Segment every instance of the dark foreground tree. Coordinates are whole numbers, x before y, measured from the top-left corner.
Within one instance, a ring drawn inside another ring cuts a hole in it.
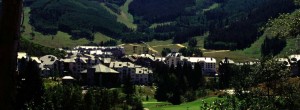
[[[36,106],[37,106],[41,104],[42,102],[42,96],[44,93],[44,88],[42,80],[40,76],[40,69],[35,61],[30,60],[28,61],[27,62],[25,58],[18,60],[19,68],[18,66],[19,73],[17,77],[17,90],[16,105],[16,109],[25,109],[29,106],[27,105]]]
[[[22,8],[22,0],[2,0],[2,9],[0,21],[0,62],[1,60],[0,67],[0,109],[3,110],[11,110],[14,108],[13,104],[15,101],[15,95],[16,91],[15,80],[14,76],[16,72],[17,52],[18,43],[20,34],[20,24]]]
[[[245,65],[235,68],[239,74],[234,74],[232,81],[232,86],[234,89],[234,95],[229,95],[224,100],[213,103],[213,106],[205,106],[209,109],[220,109],[224,108],[229,109],[246,110],[250,109],[251,110],[278,110],[276,109],[283,110],[281,109],[294,110],[300,108],[300,92],[299,94],[300,86],[300,79],[291,77],[290,71],[288,67],[283,63],[277,61],[273,59],[264,59],[259,63],[255,65]]]

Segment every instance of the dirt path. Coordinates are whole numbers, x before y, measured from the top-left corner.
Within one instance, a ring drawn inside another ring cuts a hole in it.
[[[182,48],[186,47],[185,46],[181,44],[175,44],[178,46]]]
[[[204,53],[216,53],[225,52],[229,52],[231,50],[217,50],[215,51],[203,52]]]
[[[175,44],[168,44],[166,45],[160,45],[150,46],[152,47],[156,47],[167,46],[171,46]]]

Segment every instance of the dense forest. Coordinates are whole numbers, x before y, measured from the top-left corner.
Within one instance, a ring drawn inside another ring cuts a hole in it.
[[[120,8],[127,0],[60,0],[53,1],[51,0],[40,0],[35,2],[31,5],[30,22],[34,27],[35,31],[41,32],[44,34],[56,34],[58,30],[71,34],[73,39],[82,38],[86,38],[92,40],[95,32],[100,32],[113,38],[120,39],[125,43],[131,43],[133,42],[140,43],[140,41],[150,41],[154,39],[161,40],[173,39],[173,43],[183,43],[188,41],[195,36],[200,36],[206,33],[209,33],[204,43],[204,47],[208,49],[231,49],[229,50],[243,49],[248,47],[265,32],[260,30],[267,23],[269,19],[278,17],[282,13],[289,13],[294,11],[298,7],[294,4],[294,0],[183,0],[134,0],[129,5],[129,12],[133,15],[134,23],[138,26],[136,30],[130,29],[121,23],[117,22],[117,17],[107,11],[107,10],[99,4],[104,3],[106,7],[110,8],[115,13],[120,14]],[[153,27],[150,26],[156,23],[163,23]]]
[[[93,33],[98,32],[103,33],[112,37],[118,37],[125,29],[126,31],[126,26],[116,21],[117,18],[108,12],[105,8],[101,7],[99,3],[95,1],[81,0],[55,0],[57,1],[49,0],[39,0],[31,5],[30,19],[30,23],[34,26],[36,31],[42,32],[44,34],[55,34],[58,30],[66,32],[72,35],[74,39],[82,37],[92,40],[93,38]]]
[[[179,16],[188,15],[189,13],[190,12],[185,9],[187,7],[193,6],[195,2],[195,0],[134,0],[129,6],[129,12],[131,13],[135,16],[139,16],[140,17],[135,17],[135,21],[139,23],[139,19],[146,20],[151,23],[159,22],[163,22],[173,20]]]
[[[254,5],[252,6],[256,6],[250,10],[245,8],[247,8],[248,7],[243,7],[246,9],[240,9],[246,11],[242,11],[241,15],[233,14],[238,12],[232,12],[231,17],[230,15],[230,8],[232,11],[232,7],[227,6],[228,12],[224,12],[226,13],[224,14],[229,13],[225,19],[214,23],[215,24],[214,28],[210,28],[210,34],[205,43],[205,48],[212,49],[232,49],[230,50],[238,49],[242,49],[250,46],[258,37],[262,35],[262,34],[263,33],[258,30],[263,26],[264,26],[268,19],[273,18],[279,16],[279,13],[283,13],[292,12],[296,7],[293,2],[292,0],[258,0],[261,2],[255,2],[260,5]],[[206,15],[211,16],[219,15],[222,11],[221,9],[218,13],[217,9],[215,13],[211,12]],[[224,6],[225,11],[226,10],[226,6]],[[252,3],[247,3],[250,4]],[[211,17],[214,18],[216,17]]]
[[[286,13],[291,12],[296,9],[293,0],[204,0],[188,1],[181,5],[168,3],[168,0],[161,1],[149,0],[135,0],[130,6],[130,12],[134,15],[135,21],[139,26],[139,30],[146,33],[151,36],[151,38],[163,40],[173,38],[174,43],[182,43],[188,41],[191,37],[201,35],[207,32],[210,33],[205,42],[205,48],[210,49],[228,49],[232,50],[245,48],[250,46],[257,38],[261,36],[263,32],[258,30],[271,18],[275,18],[281,14],[279,13]],[[146,27],[153,23],[169,22],[173,21],[165,25],[159,25],[153,29]],[[176,6],[178,8],[173,8],[172,11],[166,11],[169,7]],[[176,12],[184,12],[184,14],[173,14]],[[154,6],[154,4],[158,4],[159,2],[161,5]],[[165,8],[157,8],[157,6],[161,6]],[[161,11],[154,11],[158,9]],[[171,17],[170,15],[175,15]]]

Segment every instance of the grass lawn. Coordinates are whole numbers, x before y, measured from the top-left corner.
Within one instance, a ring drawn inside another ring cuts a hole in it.
[[[144,109],[145,108],[147,108],[151,110],[200,110],[200,108],[202,105],[202,100],[203,100],[208,103],[212,103],[214,101],[219,99],[220,101],[220,98],[216,97],[207,97],[209,98],[199,99],[198,100],[191,102],[185,103],[178,105],[173,105],[167,102],[143,102]]]
[[[134,0],[127,0],[124,4],[124,5],[120,7],[121,13],[120,17],[118,17],[118,21],[120,21],[126,25],[130,28],[136,29],[137,27],[137,25],[132,23],[134,22],[133,15],[132,15],[128,12],[129,8],[128,10],[129,4]]]
[[[41,33],[34,31],[33,32],[33,27],[29,24],[30,8],[28,7],[26,7],[24,13],[25,17],[24,18],[24,22],[23,24],[25,27],[24,31],[21,36],[30,41],[35,43],[40,44],[44,46],[56,48],[63,47],[74,47],[74,46],[87,44],[92,41],[90,41],[84,38],[73,40],[75,39],[71,39],[71,37],[69,34],[59,31],[58,31],[56,35],[44,35]],[[110,39],[112,39],[111,38],[107,36],[100,33],[95,33],[95,38],[93,41],[94,43],[98,43],[102,41],[106,41]],[[33,40],[32,37],[30,33],[32,33],[32,31],[35,35]]]
[[[216,58],[217,62],[218,62],[225,58],[226,57],[233,60],[233,61],[238,62],[252,61],[258,58],[250,55],[246,55],[248,54],[243,53],[243,51],[225,51],[223,52],[216,52],[208,53],[204,53],[204,56]]]
[[[245,54],[257,57],[260,57],[261,55],[261,46],[263,43],[266,37],[264,35],[262,36],[251,45],[252,46],[243,50],[243,51]]]
[[[197,47],[198,47],[203,50],[204,48],[204,41],[205,39],[208,35],[208,33],[207,33],[202,36],[197,36],[193,37],[197,40],[198,44],[197,42]],[[188,46],[188,42],[181,44],[185,46],[187,47]]]

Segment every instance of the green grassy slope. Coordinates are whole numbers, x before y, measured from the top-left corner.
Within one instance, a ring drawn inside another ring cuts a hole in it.
[[[137,25],[132,22],[134,22],[133,17],[128,11],[128,8],[129,4],[134,0],[128,0],[123,4],[125,5],[123,5],[119,8],[121,12],[119,13],[121,14],[118,14],[114,12],[110,9],[103,4],[105,3],[101,3],[101,7],[102,6],[106,9],[112,14],[116,16],[117,16],[117,21],[126,25],[128,28],[135,29],[137,28]]]
[[[178,105],[173,105],[169,103],[165,102],[143,102],[144,109],[145,108],[147,108],[151,110],[200,110],[202,105],[202,100],[203,100],[208,103],[211,103],[216,100],[220,100],[220,98],[214,97],[207,97],[209,98],[199,99],[198,100],[191,102],[185,103]]]
[[[278,56],[281,57],[286,57],[286,56],[291,54],[295,54],[296,53],[295,49],[296,50],[298,46],[297,45],[297,39],[295,38],[289,38],[285,41],[287,41],[286,47],[284,48]]]

